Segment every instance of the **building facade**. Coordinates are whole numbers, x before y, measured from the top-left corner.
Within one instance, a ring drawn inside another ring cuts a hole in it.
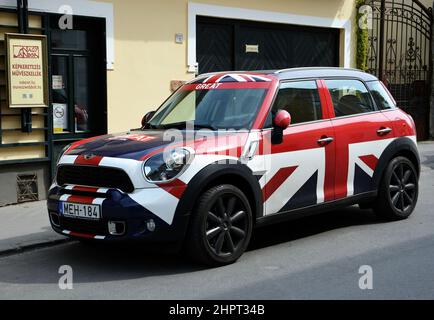
[[[356,67],[356,51],[357,13],[355,0],[270,0],[161,0],[157,1],[121,0],[29,0],[24,15],[29,18],[24,29],[20,22],[20,11],[15,0],[0,0],[0,180],[0,205],[36,199],[44,200],[51,181],[58,154],[69,143],[92,136],[123,131],[138,127],[144,114],[157,108],[179,83],[192,79],[197,74],[211,71],[275,69],[302,66]],[[21,32],[46,35],[48,43],[49,104],[47,108],[33,108],[30,112],[31,132],[23,132],[23,120],[30,113],[9,108],[7,101],[5,34]],[[72,19],[72,29],[67,25]]]

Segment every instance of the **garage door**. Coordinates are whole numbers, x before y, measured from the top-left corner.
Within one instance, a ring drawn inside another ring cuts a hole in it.
[[[197,56],[200,73],[233,70],[257,70],[280,69],[295,67],[324,66],[339,66],[339,31],[335,29],[303,27],[281,24],[261,23],[246,21],[241,21],[203,17],[197,17]]]

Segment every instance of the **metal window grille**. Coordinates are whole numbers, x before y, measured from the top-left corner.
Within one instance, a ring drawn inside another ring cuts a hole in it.
[[[37,201],[39,198],[38,191],[37,174],[28,174],[24,175],[17,175],[17,199],[18,203],[20,203],[32,201]]]

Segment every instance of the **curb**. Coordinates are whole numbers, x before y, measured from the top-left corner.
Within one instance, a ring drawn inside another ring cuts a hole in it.
[[[66,238],[64,239],[48,240],[48,241],[31,244],[22,246],[18,246],[14,248],[10,249],[8,249],[1,251],[0,249],[0,258],[2,257],[9,256],[34,250],[44,248],[50,247],[70,242],[73,240]]]

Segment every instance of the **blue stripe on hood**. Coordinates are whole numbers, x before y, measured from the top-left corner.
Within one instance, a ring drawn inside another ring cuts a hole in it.
[[[121,134],[103,136],[79,146],[69,152],[68,155],[84,155],[90,153],[97,156],[108,157],[114,157],[139,160],[151,152],[168,145],[173,141],[164,141],[164,130],[161,131],[142,131],[134,132],[134,131]],[[135,137],[132,139],[128,138],[130,137]],[[143,137],[143,141],[139,140]]]

